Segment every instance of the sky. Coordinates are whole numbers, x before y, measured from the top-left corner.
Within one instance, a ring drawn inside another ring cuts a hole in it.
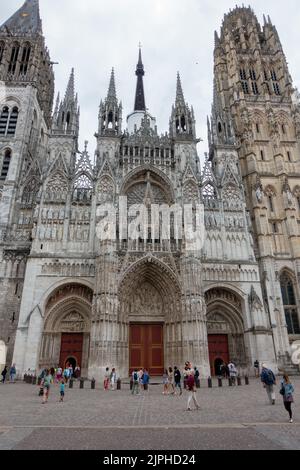
[[[123,105],[123,130],[126,125],[126,117],[133,109],[136,84],[135,70],[138,58],[138,44],[142,43],[142,52],[146,75],[144,79],[146,105],[152,115],[157,118],[158,132],[163,133],[169,130],[169,119],[176,92],[176,73],[180,71],[185,100],[194,107],[197,124],[197,134],[203,141],[198,146],[198,152],[201,159],[208,149],[206,120],[211,110],[213,83],[213,62],[214,30],[220,31],[224,14],[241,2],[226,0],[40,0],[40,9],[46,43],[50,51],[51,59],[59,64],[54,65],[56,94],[59,91],[64,94],[72,66],[75,68],[75,82],[81,110],[79,148],[83,150],[85,140],[89,141],[89,153],[93,156],[96,146],[95,134],[98,126],[98,111],[100,100],[106,97],[112,66],[115,70],[117,94]],[[253,0],[250,4],[262,24],[264,14],[269,15],[277,28],[295,85],[300,89],[300,7],[299,0],[263,0]],[[23,4],[23,0],[0,0],[0,20],[1,24]]]

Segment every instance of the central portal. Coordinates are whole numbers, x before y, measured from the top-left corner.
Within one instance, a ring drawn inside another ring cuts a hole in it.
[[[159,376],[163,375],[164,369],[164,353],[163,330],[163,324],[151,324],[130,324],[129,365],[130,363],[129,370],[130,376],[134,369],[146,368],[149,372],[150,376]]]

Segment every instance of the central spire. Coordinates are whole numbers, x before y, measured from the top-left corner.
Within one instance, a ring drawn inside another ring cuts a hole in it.
[[[139,46],[139,57],[137,67],[136,69],[137,83],[134,111],[146,111],[145,98],[144,94],[143,77],[145,75],[144,66],[142,62],[141,46]]]

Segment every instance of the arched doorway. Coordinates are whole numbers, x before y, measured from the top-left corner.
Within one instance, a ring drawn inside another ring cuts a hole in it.
[[[146,367],[152,376],[161,376],[166,366],[182,363],[182,349],[181,310],[180,288],[174,272],[166,265],[152,255],[133,264],[127,271],[120,284],[120,308],[121,322],[127,324],[128,338],[128,352],[127,356],[128,372],[131,373],[135,368]]]
[[[93,292],[89,287],[79,284],[73,283],[69,283],[58,288],[51,294],[47,302],[46,307],[44,327],[40,349],[40,357],[39,364],[40,368],[58,366],[65,367],[67,362],[72,363],[73,367],[80,366],[83,375],[87,375],[89,352],[89,343],[91,323],[91,310],[92,306]]]
[[[208,334],[209,356],[211,371],[211,375],[219,375],[220,367],[220,361],[227,363],[232,360],[239,368],[244,368],[248,366],[247,361],[244,337],[244,327],[242,313],[242,299],[234,292],[224,288],[213,288],[206,292],[205,297],[207,308],[207,328]]]

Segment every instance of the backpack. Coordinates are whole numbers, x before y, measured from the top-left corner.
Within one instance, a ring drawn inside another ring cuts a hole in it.
[[[134,372],[134,373],[133,377],[134,381],[138,381],[138,377],[137,372]]]

